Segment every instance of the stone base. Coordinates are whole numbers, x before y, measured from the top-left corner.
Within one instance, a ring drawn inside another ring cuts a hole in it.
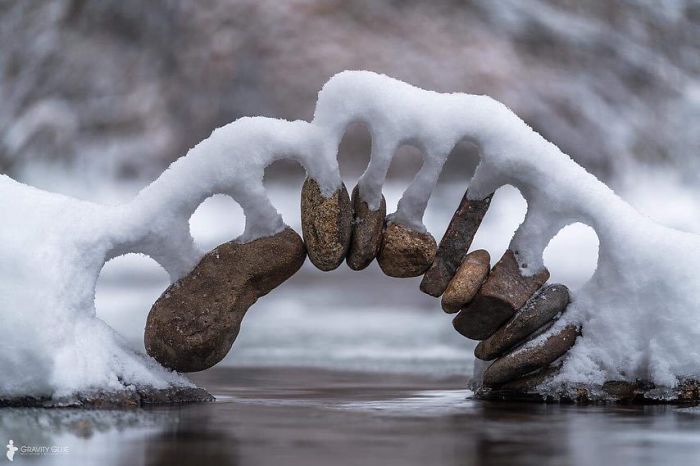
[[[475,397],[484,400],[519,401],[554,403],[573,403],[580,404],[603,403],[638,404],[700,404],[700,380],[685,380],[675,388],[655,386],[653,383],[641,381],[634,382],[620,381],[609,381],[601,386],[593,386],[581,384],[562,386],[554,390],[541,391],[534,387],[479,387],[475,392]]]
[[[205,390],[197,387],[173,387],[165,389],[156,389],[149,387],[142,387],[137,389],[111,392],[104,392],[100,391],[85,393],[63,398],[37,397],[23,397],[7,399],[0,399],[0,408],[5,407],[61,408],[100,409],[126,409],[143,407],[155,405],[167,405],[202,402],[212,402],[215,398]]]

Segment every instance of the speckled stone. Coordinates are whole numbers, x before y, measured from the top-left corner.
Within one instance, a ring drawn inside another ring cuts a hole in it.
[[[578,334],[578,330],[574,325],[569,325],[545,338],[541,344],[535,345],[526,345],[509,353],[493,362],[486,370],[483,375],[483,384],[487,386],[497,386],[516,379],[539,369],[545,368],[568,351],[574,344]]]
[[[302,265],[306,256],[304,244],[298,234],[289,227],[278,234],[246,243],[227,242],[206,254],[192,272],[170,286],[154,304],[147,318],[144,341],[147,353],[164,366],[182,372],[200,371],[213,366],[227,354],[238,334],[241,322],[247,310],[260,297],[266,294],[293,275]]]
[[[449,284],[442,297],[441,304],[443,310],[448,313],[455,313],[472,300],[487,277],[490,269],[490,256],[488,252],[484,250],[476,250],[467,255]]]
[[[527,301],[549,278],[549,272],[545,269],[529,276],[522,275],[514,254],[511,250],[507,250],[501,259],[495,266],[471,303],[462,309],[453,321],[454,328],[465,337],[477,340],[484,340],[492,335],[522,307]]]
[[[377,210],[371,210],[366,202],[362,200],[357,186],[353,189],[352,196],[352,204],[354,215],[352,226],[352,233],[349,250],[347,256],[346,261],[349,267],[354,270],[361,270],[367,267],[375,258],[379,252],[381,246],[386,212],[386,204],[384,196],[382,195],[380,206]]]
[[[570,298],[568,288],[560,284],[544,286],[520,309],[516,313],[506,324],[501,327],[492,335],[478,344],[475,350],[475,357],[484,360],[493,360],[525,340],[530,335],[552,320],[558,314],[566,309]]]
[[[416,277],[424,273],[431,264],[435,256],[437,245],[435,240],[431,234],[420,232],[396,223],[389,223],[384,230],[382,244],[378,258],[379,266],[386,275],[398,278]]]
[[[423,278],[419,289],[425,293],[437,297],[443,294],[458,268],[463,261],[470,247],[474,237],[490,205],[492,194],[481,200],[469,200],[467,191],[463,197],[440,243],[435,259]]]
[[[325,271],[335,270],[343,261],[349,249],[352,231],[352,219],[353,215],[349,196],[344,184],[329,197],[324,197],[317,182],[311,178],[307,178],[303,186],[301,196],[301,209],[302,233],[308,252],[309,259],[319,269]]]

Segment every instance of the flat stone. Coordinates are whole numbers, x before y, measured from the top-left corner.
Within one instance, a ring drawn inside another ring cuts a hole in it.
[[[228,353],[239,331],[241,322],[247,310],[259,298],[278,286],[294,274],[302,265],[306,256],[304,243],[296,232],[289,227],[274,235],[245,243],[228,242],[221,245],[206,254],[192,272],[170,286],[159,298],[153,306],[147,318],[144,340],[147,353],[164,366],[182,372],[200,371],[213,366]]]
[[[441,304],[444,311],[448,313],[453,313],[457,312],[471,301],[477,293],[487,277],[490,269],[490,256],[488,252],[484,250],[477,250],[470,253],[466,256],[449,284],[442,297]]]
[[[346,261],[349,267],[354,270],[361,270],[367,267],[375,258],[379,252],[381,246],[386,212],[386,204],[384,196],[382,195],[380,206],[377,210],[371,210],[366,202],[361,199],[357,185],[353,190],[352,195],[352,206],[354,214],[352,226],[352,233],[349,250],[347,256]]]
[[[492,194],[481,200],[469,200],[467,190],[450,222],[446,231],[440,243],[435,259],[423,278],[419,288],[425,293],[437,297],[443,294],[469,250],[474,237],[490,205]]]
[[[501,259],[495,266],[471,303],[462,309],[453,321],[454,328],[465,337],[477,340],[484,340],[493,334],[521,308],[527,301],[549,278],[549,272],[545,269],[529,276],[522,275],[514,254],[511,250],[507,250]]]
[[[495,387],[489,386],[481,386],[476,389],[475,396],[480,399],[489,400],[526,401],[543,401],[544,398],[537,388],[549,378],[557,374],[561,368],[560,365],[553,365]]]
[[[152,387],[135,387],[134,389],[115,391],[96,391],[73,395],[68,397],[53,398],[49,397],[22,397],[7,399],[0,399],[0,407],[65,408],[108,409],[125,409],[156,405],[167,405],[214,401],[214,397],[205,390],[197,387],[172,387],[164,389],[156,389]]]
[[[389,223],[384,230],[382,244],[378,258],[379,266],[386,275],[398,278],[416,277],[424,273],[430,266],[435,256],[437,245],[435,240],[430,233],[424,233],[396,223]]]
[[[569,325],[548,336],[541,344],[533,346],[527,345],[508,354],[493,362],[486,370],[483,375],[483,384],[487,386],[497,386],[524,376],[539,369],[543,369],[563,355],[574,345],[578,332],[577,326]]]
[[[475,356],[480,359],[489,361],[496,358],[525,340],[530,335],[552,320],[558,314],[566,309],[570,299],[568,287],[560,284],[545,286],[537,292],[524,306],[517,311],[515,315],[492,335],[478,344],[475,350]]]
[[[348,193],[343,183],[329,198],[324,197],[317,182],[311,178],[307,178],[303,186],[301,196],[301,209],[302,233],[308,252],[309,259],[319,269],[325,271],[335,270],[343,261],[349,249],[352,230],[352,210]]]

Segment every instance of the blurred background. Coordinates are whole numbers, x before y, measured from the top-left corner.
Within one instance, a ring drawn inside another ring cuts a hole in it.
[[[202,2],[166,0],[2,0],[0,12],[0,172],[32,185],[97,202],[116,203],[130,198],[172,162],[218,127],[246,114],[310,120],[318,91],[328,78],[343,69],[369,69],[436,91],[487,94],[501,101],[640,210],[666,225],[700,233],[700,0],[637,0],[576,2],[572,0],[385,1],[355,0],[210,0]],[[398,280],[384,277],[375,264],[361,273],[345,267],[324,274],[307,263],[302,271],[251,310],[226,365],[307,366],[365,370],[468,374],[474,345],[456,334],[435,300],[418,292],[419,279]],[[167,274],[147,257],[127,256],[107,263],[100,279],[96,301],[99,314],[137,348],[143,348],[142,333],[148,308],[167,285]],[[575,225],[565,228],[551,243],[544,256],[553,278],[576,289],[594,272],[598,240],[590,227]],[[453,152],[425,217],[427,227],[439,240],[479,160],[473,147],[457,146]],[[240,208],[229,198],[215,197],[205,202],[190,220],[195,238],[206,250],[239,235],[244,227]],[[527,207],[516,189],[500,189],[475,243],[498,260]],[[272,200],[290,225],[299,230],[299,190],[305,173],[293,163],[277,162],[265,174]],[[350,128],[340,148],[341,171],[350,190],[367,164],[370,140],[366,128],[360,126]],[[385,194],[390,212],[422,161],[419,151],[404,146],[393,161]]]

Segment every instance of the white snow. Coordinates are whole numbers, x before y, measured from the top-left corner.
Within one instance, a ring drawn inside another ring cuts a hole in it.
[[[700,263],[700,236],[663,227],[638,213],[611,190],[536,133],[506,107],[486,96],[435,93],[371,72],[354,71],[337,74],[321,90],[313,122],[243,118],[214,131],[129,202],[114,206],[99,205],[44,192],[0,176],[0,320],[5,331],[0,343],[0,396],[39,394],[59,395],[96,388],[118,389],[131,384],[161,386],[190,383],[127,348],[123,340],[95,315],[95,282],[106,260],[135,251],[156,259],[173,281],[187,273],[202,256],[190,233],[189,218],[202,202],[214,194],[228,194],[241,205],[247,220],[240,242],[280,232],[284,223],[266,195],[262,182],[264,167],[280,158],[296,159],[329,195],[340,185],[336,150],[348,124],[365,122],[372,136],[372,160],[359,182],[362,197],[376,206],[392,156],[400,145],[413,144],[424,152],[425,163],[399,202],[393,220],[423,230],[423,213],[446,158],[455,144],[465,138],[479,145],[482,160],[470,185],[469,195],[477,200],[505,185],[515,186],[528,202],[528,214],[510,242],[526,274],[541,269],[543,252],[552,237],[565,226],[577,222],[593,227],[600,241],[598,268],[589,282],[574,294],[574,302],[557,327],[573,321],[581,325],[584,333],[570,353],[557,382],[600,383],[607,379],[642,378],[664,385],[674,385],[680,377],[700,377],[697,346],[700,324],[696,311],[700,296],[700,279],[693,269]]]

